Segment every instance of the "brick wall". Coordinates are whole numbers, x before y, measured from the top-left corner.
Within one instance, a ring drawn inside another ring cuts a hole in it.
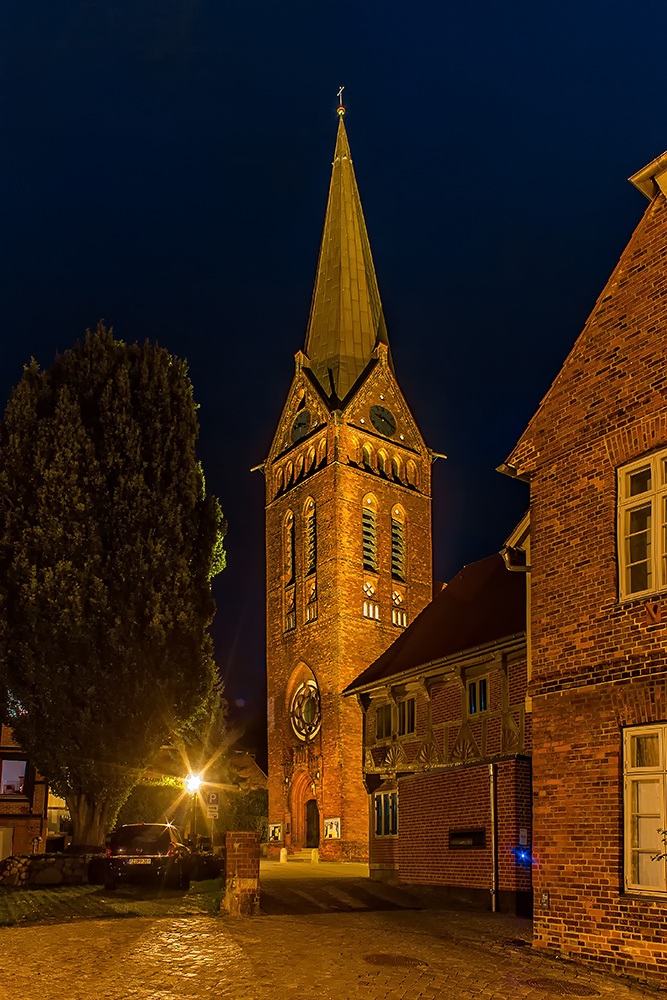
[[[623,839],[622,730],[625,725],[667,721],[666,595],[655,595],[663,621],[652,623],[646,614],[645,599],[619,600],[616,540],[617,469],[625,463],[667,445],[667,203],[660,193],[650,205],[551,389],[508,462],[531,481],[532,679],[529,691],[533,698],[536,943],[637,974],[663,976],[667,971],[667,949],[664,938],[667,899],[624,892]]]
[[[655,713],[655,680],[649,679],[565,691],[558,697],[547,695],[534,699],[535,720],[539,738],[534,752],[535,896],[535,944],[558,949],[595,961],[613,964],[628,972],[667,974],[667,951],[664,934],[667,901],[623,892],[623,847],[622,725],[648,722]],[[542,892],[549,892],[549,909],[543,909],[540,904]],[[665,704],[667,685],[663,680],[660,706]]]
[[[491,794],[489,769],[485,763],[411,776],[399,780],[399,824],[398,855],[400,881],[447,886],[451,889],[484,890],[490,893],[492,882]],[[529,851],[531,835],[531,807],[530,762],[526,757],[498,762],[495,766],[497,841],[497,888],[507,908],[514,908],[517,893],[531,893],[531,868],[517,856],[520,828],[527,829]],[[484,829],[485,847],[456,848],[448,846],[450,829],[461,830]]]

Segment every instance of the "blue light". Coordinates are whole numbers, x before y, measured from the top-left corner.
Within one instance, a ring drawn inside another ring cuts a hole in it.
[[[517,860],[517,864],[523,867],[530,868],[533,863],[530,850],[528,847],[521,846],[518,848],[511,848],[511,850]]]

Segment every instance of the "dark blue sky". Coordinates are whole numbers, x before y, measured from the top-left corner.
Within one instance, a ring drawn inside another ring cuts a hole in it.
[[[201,453],[209,488],[219,495],[229,521],[228,568],[215,586],[219,610],[213,632],[229,695],[259,706],[263,700],[263,482],[250,468],[264,460],[293,372],[293,353],[303,345],[336,133],[336,91],[344,83],[348,133],[378,276],[397,375],[429,446],[450,458],[436,463],[434,478],[434,547],[436,575],[447,580],[464,564],[498,549],[529,502],[526,488],[496,473],[559,369],[647,203],[625,179],[667,147],[664,89],[665,6],[649,0],[640,9],[618,2],[508,3],[293,2],[197,0],[23,0],[0,11],[2,232],[0,397],[5,400],[31,354],[45,367],[102,317],[126,341],[150,337],[187,359],[201,410]]]

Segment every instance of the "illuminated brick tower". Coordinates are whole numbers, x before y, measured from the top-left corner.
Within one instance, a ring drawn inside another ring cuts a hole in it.
[[[265,466],[266,490],[268,735],[270,852],[318,846],[323,860],[367,859],[369,832],[368,797],[362,781],[362,712],[340,692],[389,646],[432,597],[430,467],[433,455],[426,447],[395,378],[371,252],[348,145],[341,107],[326,217],[304,350],[296,352],[294,377]]]

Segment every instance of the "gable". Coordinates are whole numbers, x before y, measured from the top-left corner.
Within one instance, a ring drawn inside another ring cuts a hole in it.
[[[384,445],[407,449],[414,452],[421,457],[426,454],[426,446],[386,358],[380,357],[380,363],[372,368],[359,388],[346,405],[344,411],[344,418],[347,424],[359,437],[371,440],[377,449]],[[379,407],[388,412],[396,423],[392,433],[392,424],[388,424],[384,429],[373,424],[372,407]]]
[[[541,465],[576,447],[581,448],[614,429],[642,419],[654,404],[663,407],[667,383],[665,360],[667,352],[667,200],[660,190],[647,209],[597,302],[583,330],[540,406],[506,463],[519,475],[528,476]]]

